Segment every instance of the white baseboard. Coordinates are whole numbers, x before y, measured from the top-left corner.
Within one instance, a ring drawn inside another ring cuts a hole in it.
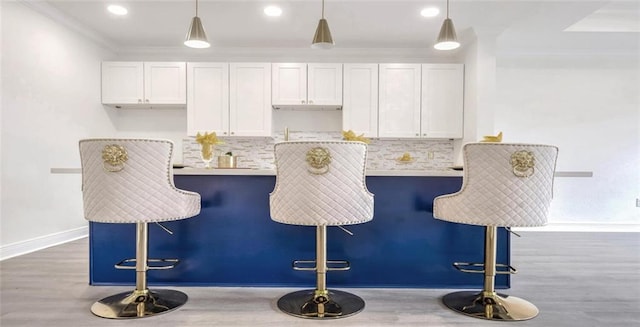
[[[88,226],[84,226],[79,228],[47,235],[23,241],[0,246],[0,261],[21,255],[37,251],[46,248],[68,242],[88,236]]]
[[[559,222],[555,223],[549,223],[548,225],[540,227],[531,227],[513,228],[514,231],[521,231],[566,232],[640,232],[640,224],[627,223],[629,224],[621,223],[586,223],[582,222],[578,223],[574,222]]]

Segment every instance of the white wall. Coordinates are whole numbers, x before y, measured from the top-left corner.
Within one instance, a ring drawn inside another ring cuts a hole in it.
[[[551,217],[551,222],[608,223],[627,223],[640,224],[640,209],[635,206],[636,198],[640,197],[640,67],[637,54],[621,55],[546,55],[533,56],[509,56],[497,57],[497,95],[494,122],[496,131],[504,131],[504,141],[545,143],[557,145],[560,149],[557,169],[561,171],[593,171],[593,178],[556,178]]]
[[[2,91],[1,150],[2,162],[0,178],[1,188],[1,246],[3,257],[13,245],[57,235],[63,233],[85,229],[87,224],[83,218],[80,175],[51,175],[50,167],[79,167],[78,139],[93,135],[110,135],[114,133],[113,118],[100,104],[100,61],[113,55],[82,36],[17,2],[2,2],[1,20],[2,26]]]
[[[2,86],[3,84],[2,65],[0,64],[0,127],[2,127],[2,118],[4,110],[3,107],[3,98],[2,96],[3,90]],[[2,62],[2,41],[3,37],[2,36],[2,11],[3,3],[4,2],[0,1],[0,63]],[[2,174],[0,173],[0,229],[2,226],[2,220],[3,222],[2,213],[2,188],[3,190],[2,183]],[[1,173],[3,167],[2,162],[2,133],[0,130],[0,171]],[[0,232],[0,247],[2,243],[2,236]]]

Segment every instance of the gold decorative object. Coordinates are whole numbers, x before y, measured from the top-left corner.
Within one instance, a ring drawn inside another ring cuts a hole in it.
[[[349,141],[357,141],[362,142],[368,144],[371,142],[368,138],[364,137],[364,134],[357,135],[351,130],[347,130],[349,131],[342,131],[343,139]]]
[[[402,154],[402,156],[397,159],[398,161],[405,162],[410,162],[414,160],[415,159],[411,157],[410,153],[406,152]]]
[[[520,177],[528,177],[534,174],[535,157],[533,153],[529,151],[523,150],[515,152],[511,155],[511,164],[513,168],[513,172],[515,176]]]
[[[495,136],[493,136],[487,135],[489,136],[484,136],[482,140],[479,142],[487,142],[492,143],[490,142],[496,143],[500,143],[502,140],[503,133],[501,132]]]
[[[128,155],[126,150],[123,146],[115,144],[111,144],[104,147],[102,151],[103,167],[106,171],[111,172],[118,172],[124,169],[124,164],[128,159]]]
[[[310,167],[309,167],[308,171],[314,174],[319,174],[317,175],[325,174],[329,169],[329,165],[331,162],[331,156],[329,150],[325,148],[321,147],[316,147],[309,150],[306,155],[306,160]]]
[[[219,144],[225,143],[218,139],[215,132],[209,133],[205,131],[202,135],[199,131],[196,136],[196,142],[201,145],[201,158],[205,164],[205,169],[211,169],[211,162],[213,158],[214,145]]]

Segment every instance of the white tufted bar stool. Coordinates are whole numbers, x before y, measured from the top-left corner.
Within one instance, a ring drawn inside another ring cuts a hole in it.
[[[461,291],[448,294],[443,297],[443,303],[452,310],[470,316],[490,320],[528,320],[538,315],[538,309],[527,300],[495,292],[495,274],[511,274],[517,272],[514,268],[507,265],[496,263],[497,227],[528,227],[546,225],[552,195],[553,181],[558,150],[556,146],[529,144],[490,143],[470,143],[463,147],[464,167],[464,175],[462,189],[456,193],[440,196],[434,199],[434,217],[441,220],[457,223],[486,226],[484,263],[453,263],[459,271],[484,274],[484,286],[482,292],[472,291]]]
[[[365,170],[367,147],[365,143],[344,141],[310,141],[308,142],[283,142],[275,145],[275,156],[277,172],[275,189],[270,195],[270,213],[273,220],[284,224],[316,226],[316,260],[293,261],[294,270],[307,270],[316,272],[316,289],[299,291],[287,294],[278,300],[278,309],[296,317],[320,319],[348,317],[363,310],[365,303],[361,298],[353,294],[336,290],[328,290],[326,286],[326,272],[334,270],[349,270],[348,261],[335,261],[327,260],[327,251],[326,230],[327,226],[338,226],[364,223],[373,219],[373,194],[366,189]]]
[[[147,285],[147,269],[171,269],[178,263],[178,259],[148,259],[148,222],[156,223],[184,219],[198,215],[200,211],[200,194],[177,189],[174,185],[171,164],[173,142],[166,140],[136,139],[86,139],[79,142],[82,170],[82,186],[85,218],[90,222],[111,223],[129,223],[136,224],[136,259],[126,259],[115,265],[119,269],[136,269],[136,287],[134,291],[122,293],[107,297],[93,304],[91,311],[97,316],[115,319],[148,317],[170,311],[183,305],[188,299],[186,294],[173,290],[148,290]]]

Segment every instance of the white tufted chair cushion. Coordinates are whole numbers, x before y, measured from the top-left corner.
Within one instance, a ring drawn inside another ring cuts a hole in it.
[[[363,223],[369,221],[373,218],[373,194],[367,190],[365,180],[365,170],[367,147],[365,143],[345,141],[310,141],[306,142],[283,142],[275,145],[276,175],[276,184],[274,190],[270,195],[270,213],[273,220],[281,223],[297,225],[345,225]],[[329,152],[332,159],[325,174],[314,174],[306,160],[307,151],[317,147],[326,148]]]
[[[200,197],[198,193],[181,190],[174,187],[171,162],[173,142],[166,140],[132,139],[86,139],[79,142],[82,170],[82,184],[85,218],[92,222],[121,223],[156,222],[184,219],[197,215],[200,211]],[[128,155],[128,159],[123,165],[123,169],[116,172],[105,171],[102,152],[106,145],[123,145]]]
[[[486,226],[509,227],[541,226],[547,224],[549,207],[552,197],[553,181],[558,151],[556,146],[527,144],[491,143],[471,143],[465,145],[463,149],[464,165],[464,176],[462,188],[459,192],[437,197],[434,201],[434,218],[452,222]],[[511,159],[512,153],[522,150],[531,151],[536,159],[533,174],[528,177],[519,177],[514,174]]]

